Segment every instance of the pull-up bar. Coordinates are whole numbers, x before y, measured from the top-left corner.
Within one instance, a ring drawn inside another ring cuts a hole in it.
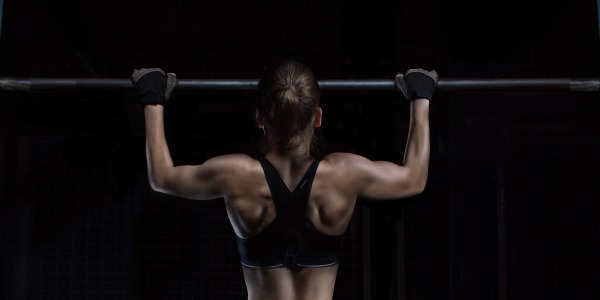
[[[483,79],[479,78],[469,79],[445,78],[438,81],[437,92],[470,92],[474,91],[485,92],[510,91],[581,91],[600,92],[600,78],[521,78],[499,79]],[[130,79],[114,78],[0,78],[0,91],[12,90],[25,91],[70,91],[93,90],[122,90],[134,88]],[[188,91],[251,91],[257,88],[258,80],[254,79],[184,79],[179,81],[177,90]],[[361,80],[320,80],[319,85],[322,91],[366,91],[387,92],[395,90],[393,79],[363,79]]]

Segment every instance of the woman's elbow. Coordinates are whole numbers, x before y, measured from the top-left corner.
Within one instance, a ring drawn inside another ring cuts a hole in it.
[[[158,178],[154,176],[150,176],[148,177],[150,185],[150,186],[153,191],[162,193],[166,193],[167,188],[166,187],[166,183],[164,179],[162,178]]]
[[[416,188],[417,194],[421,194],[423,193],[425,189],[427,184],[427,180],[425,180],[427,179],[423,180],[418,184]]]
[[[427,179],[425,176],[424,178],[420,178],[411,184],[410,192],[411,196],[415,196],[423,193],[426,187],[427,183]]]

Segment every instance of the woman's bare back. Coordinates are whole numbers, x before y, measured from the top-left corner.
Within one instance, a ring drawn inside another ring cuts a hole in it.
[[[338,265],[333,266],[312,268],[305,267],[255,268],[243,266],[244,276],[250,299],[332,299]],[[250,238],[260,233],[275,220],[276,216],[275,208],[265,176],[259,162],[255,161],[247,170],[248,174],[241,174],[233,190],[238,191],[226,198],[228,215],[237,235],[242,238]],[[344,189],[344,183],[339,181],[339,176],[326,157],[319,164],[307,205],[307,216],[316,229],[325,234],[332,235],[339,235],[344,233],[351,219],[357,195],[348,192],[348,188]],[[293,190],[300,180],[314,159],[308,158],[296,163],[268,156],[269,161],[274,165],[289,190]]]
[[[333,295],[338,266],[337,264],[329,267],[313,268],[279,268],[265,269],[253,268],[242,266],[243,270],[245,281],[247,287],[249,300],[275,299],[282,300],[331,300]]]

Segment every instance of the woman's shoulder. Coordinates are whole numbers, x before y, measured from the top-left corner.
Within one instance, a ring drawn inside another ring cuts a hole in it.
[[[321,173],[324,177],[328,178],[328,182],[337,182],[337,185],[347,192],[353,191],[364,182],[366,171],[371,163],[370,160],[358,154],[345,152],[336,152],[326,155],[322,160],[322,164],[320,165]]]
[[[249,155],[241,153],[236,153],[234,154],[227,154],[214,157],[206,161],[205,164],[210,164],[218,166],[221,169],[227,169],[233,171],[241,171],[250,169],[254,167],[259,164],[258,160]]]
[[[323,157],[322,160],[332,165],[333,166],[337,166],[341,167],[369,161],[368,159],[360,155],[352,153],[346,152],[333,152]]]
[[[347,152],[333,152],[328,154],[323,157],[323,160],[331,162],[342,162],[358,160],[368,160],[367,158],[361,155],[355,153]]]

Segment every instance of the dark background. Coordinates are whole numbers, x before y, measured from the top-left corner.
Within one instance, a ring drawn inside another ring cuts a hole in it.
[[[442,77],[573,77],[598,77],[600,47],[596,1],[587,0],[561,1],[435,1],[279,1],[5,0],[0,39],[0,77],[128,77],[135,68],[160,67],[183,78],[258,78],[264,65],[284,56],[306,63],[320,79],[385,78],[412,67],[435,68]],[[599,193],[597,187],[600,145],[600,103],[598,93],[554,93],[438,93],[431,109],[432,152],[429,183],[425,193],[414,198],[383,203],[359,202],[346,238],[334,299],[599,299],[600,293]],[[221,201],[193,201],[165,196],[149,191],[144,162],[143,115],[133,92],[42,93],[0,92],[0,298],[9,299],[244,299],[246,295],[234,237]],[[228,93],[179,93],[167,107],[167,136],[175,163],[194,164],[221,153],[252,152],[259,135],[253,127],[253,95]],[[397,95],[365,92],[323,94],[322,104],[325,112],[323,133],[329,151],[349,151],[370,157],[401,162],[408,128],[408,105]]]

